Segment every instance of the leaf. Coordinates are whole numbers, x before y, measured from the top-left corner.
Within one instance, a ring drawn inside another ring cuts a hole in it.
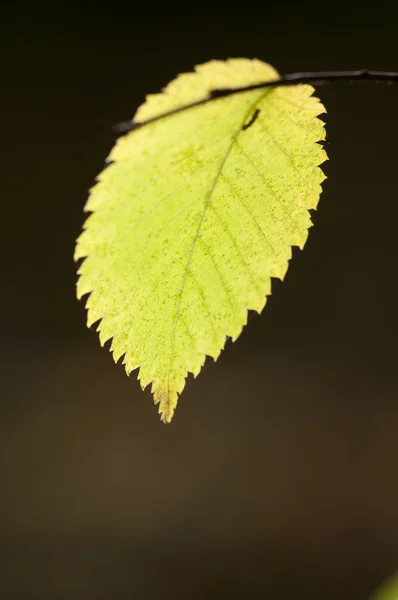
[[[247,321],[248,310],[261,311],[271,290],[271,277],[284,278],[293,246],[304,247],[311,221],[308,210],[316,208],[324,175],[318,166],[326,159],[326,153],[317,142],[325,139],[324,124],[317,116],[326,111],[318,99],[312,97],[313,88],[307,85],[298,86],[259,89],[218,99],[145,125],[118,140],[109,157],[110,164],[99,176],[84,209],[91,213],[77,242],[75,259],[85,258],[79,269],[78,298],[90,292],[87,302],[89,326],[101,319],[98,329],[101,344],[112,338],[111,350],[116,362],[122,355],[127,373],[138,368],[142,388],[152,382],[152,391],[164,423],[170,421],[189,372],[198,376],[207,355],[216,360],[229,337],[236,341]],[[225,62],[213,61],[196,67],[195,72],[180,75],[159,94],[149,96],[136,114],[135,121],[142,121],[204,97],[213,89],[230,88],[277,79],[279,75],[271,66],[257,60],[232,59]]]
[[[398,572],[395,575],[381,586],[371,598],[371,600],[398,600]]]

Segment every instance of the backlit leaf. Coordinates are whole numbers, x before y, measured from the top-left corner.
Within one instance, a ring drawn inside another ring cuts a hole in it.
[[[75,259],[85,258],[79,269],[78,298],[87,293],[88,325],[102,319],[98,328],[101,344],[112,338],[111,350],[116,361],[122,356],[128,373],[138,368],[142,387],[150,384],[164,422],[170,421],[189,372],[197,376],[207,356],[217,359],[228,338],[237,339],[247,321],[248,310],[261,311],[271,290],[271,277],[284,278],[293,246],[304,246],[311,223],[309,211],[317,206],[324,176],[319,166],[327,157],[319,142],[325,138],[324,123],[316,117],[325,110],[308,85],[260,89],[217,99],[208,103],[159,120],[131,132],[118,140],[109,157],[110,165],[100,174],[87,202],[86,210],[90,212],[76,247]],[[150,95],[135,115],[135,121],[142,121],[206,96],[211,89],[236,87],[278,78],[278,74],[271,66],[257,60],[233,59],[225,62],[213,61],[197,67],[195,72],[181,75],[169,84],[162,94]]]

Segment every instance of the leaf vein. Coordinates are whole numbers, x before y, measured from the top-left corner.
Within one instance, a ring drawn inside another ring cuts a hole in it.
[[[311,191],[307,180],[295,164],[291,155],[282,147],[278,141],[272,134],[266,126],[261,119],[258,119],[260,125],[264,132],[267,133],[274,143],[279,149],[289,160],[292,166],[297,173],[303,181],[309,191]]]
[[[171,347],[168,371],[167,384],[167,396],[169,397],[170,391],[169,387],[170,381],[170,376],[174,354],[177,324],[179,319],[181,308],[183,293],[188,271],[192,258],[193,253],[200,234],[201,229],[208,206],[211,201],[213,192],[217,184],[225,164],[234,146],[241,131],[241,127],[232,137],[230,145],[218,170],[214,179],[213,186],[206,199],[201,217],[198,224],[193,240],[190,253],[187,262],[183,277],[179,294],[173,331],[172,334]],[[261,100],[269,94],[269,89],[265,92],[261,93],[252,104],[245,115],[241,125],[245,123],[249,115]]]
[[[213,203],[208,204],[215,214],[222,226],[224,230],[227,234],[236,250],[241,262],[248,274],[251,282],[257,293],[258,293],[259,297],[263,296],[260,291],[254,279],[246,261],[245,260],[235,239],[230,230],[222,219],[219,213],[215,208]]]
[[[275,250],[268,237],[260,225],[252,212],[237,190],[236,190],[227,177],[223,174],[224,179],[230,187],[234,195],[239,201],[246,210],[250,216],[256,226],[264,238],[270,248],[272,252],[275,256],[280,267],[281,266],[278,255]]]
[[[299,230],[301,229],[299,227],[279,197],[275,192],[261,171],[251,158],[248,155],[239,143],[237,141],[237,146],[241,152],[246,158],[257,172],[271,193],[278,202],[288,217],[296,228]]]

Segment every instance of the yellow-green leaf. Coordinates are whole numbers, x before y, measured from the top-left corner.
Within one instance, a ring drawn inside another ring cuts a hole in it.
[[[381,586],[371,598],[371,600],[398,600],[398,572],[395,575]]]
[[[225,97],[162,119],[135,130],[118,140],[109,157],[110,165],[100,174],[87,202],[86,210],[92,212],[77,243],[75,259],[85,258],[79,269],[78,298],[87,293],[88,325],[102,319],[98,328],[101,344],[112,338],[111,350],[116,361],[122,356],[128,373],[138,368],[142,388],[152,382],[152,390],[164,422],[170,422],[188,373],[199,374],[207,355],[217,359],[228,337],[236,340],[247,321],[248,310],[261,311],[271,290],[271,277],[284,278],[293,246],[304,246],[311,223],[309,211],[317,206],[324,176],[319,166],[327,157],[319,142],[325,138],[324,123],[316,117],[325,110],[308,85],[253,90]],[[269,65],[257,60],[232,59],[225,62],[213,61],[196,67],[195,72],[180,75],[159,94],[149,96],[136,114],[135,121],[142,121],[204,97],[213,89],[232,88],[279,78],[277,72]]]

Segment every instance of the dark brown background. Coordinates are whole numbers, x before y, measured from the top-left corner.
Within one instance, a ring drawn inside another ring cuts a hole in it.
[[[83,219],[82,208],[89,188],[113,142],[112,124],[130,117],[147,92],[155,92],[178,73],[211,58],[256,55],[284,71],[366,67],[398,70],[397,3],[378,2],[371,5],[270,3],[157,6],[17,2],[1,9],[1,129],[4,152],[1,180],[1,239],[4,244],[1,280],[1,347],[2,391],[0,409],[0,599],[12,600],[208,599],[261,597],[273,600],[362,600],[397,567],[398,546],[397,251],[398,194],[397,189],[398,87],[380,85],[327,87],[317,90],[328,110],[328,179],[305,252],[296,251],[285,284],[277,284],[262,317],[253,317],[241,339],[187,386],[171,426],[161,425],[149,393],[142,393],[134,375],[129,380],[85,326],[84,307],[74,299],[75,269],[71,255]]]

